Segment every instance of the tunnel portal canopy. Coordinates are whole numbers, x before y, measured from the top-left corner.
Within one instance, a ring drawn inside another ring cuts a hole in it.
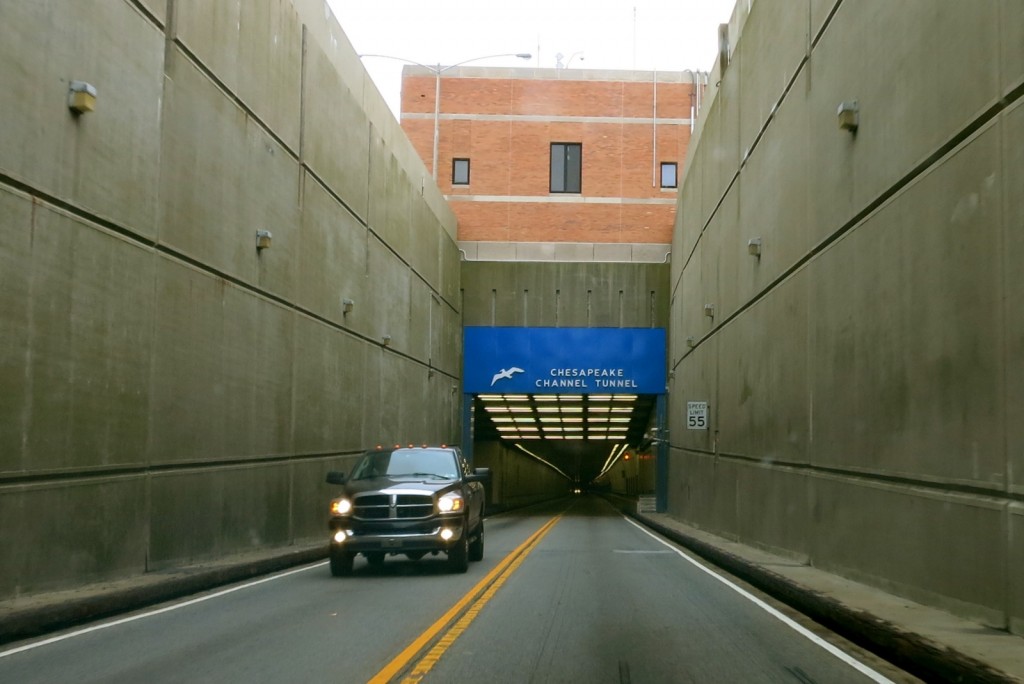
[[[666,331],[662,328],[545,328],[465,327],[464,393],[473,396],[473,441],[501,440],[553,465],[570,479],[586,483],[599,476],[615,454],[643,444],[652,421],[657,397],[665,393],[666,371]]]

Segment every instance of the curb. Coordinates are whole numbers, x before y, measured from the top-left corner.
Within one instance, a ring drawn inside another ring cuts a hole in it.
[[[928,682],[969,682],[983,684],[1013,684],[1018,680],[976,659],[860,610],[852,608],[835,599],[816,592],[747,560],[677,530],[665,526],[624,506],[619,508],[625,514],[760,590],[795,609],[831,630],[911,674]]]

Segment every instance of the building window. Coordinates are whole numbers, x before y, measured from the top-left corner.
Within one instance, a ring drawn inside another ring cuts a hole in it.
[[[581,167],[582,147],[581,143],[551,143],[550,172],[550,193],[581,193]]]
[[[453,159],[452,176],[452,185],[468,185],[470,182],[470,160],[462,158]]]
[[[678,188],[677,175],[677,162],[661,162],[661,173],[660,188]]]

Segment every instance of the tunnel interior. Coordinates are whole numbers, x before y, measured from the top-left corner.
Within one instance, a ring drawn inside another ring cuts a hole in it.
[[[654,424],[657,395],[649,394],[477,394],[471,398],[474,441],[502,441],[508,446],[546,463],[575,483],[586,486],[596,481],[624,454],[650,447]]]

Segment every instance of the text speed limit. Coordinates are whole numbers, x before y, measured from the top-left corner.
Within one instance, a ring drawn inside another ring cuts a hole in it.
[[[693,430],[705,430],[709,428],[708,411],[708,402],[687,402],[687,428]]]

